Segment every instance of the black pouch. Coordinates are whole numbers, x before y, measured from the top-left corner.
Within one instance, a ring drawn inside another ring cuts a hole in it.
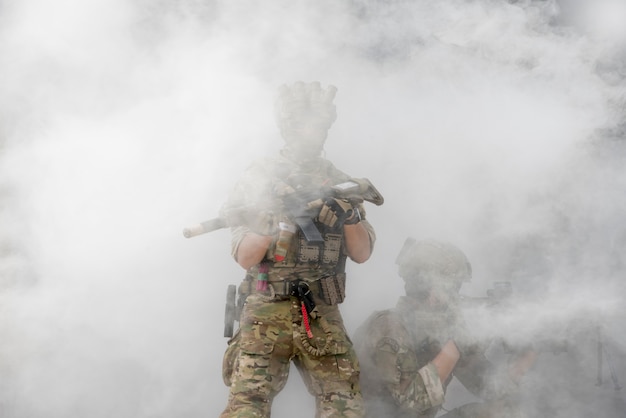
[[[337,273],[339,274],[324,277],[319,279],[320,289],[320,297],[327,305],[336,305],[343,302],[345,298],[345,293],[346,273]]]

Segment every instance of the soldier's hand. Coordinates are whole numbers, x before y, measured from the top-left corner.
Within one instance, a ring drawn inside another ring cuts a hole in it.
[[[348,220],[358,215],[358,211],[355,210],[350,202],[342,199],[330,198],[324,201],[318,216],[319,222],[331,228],[341,226]]]

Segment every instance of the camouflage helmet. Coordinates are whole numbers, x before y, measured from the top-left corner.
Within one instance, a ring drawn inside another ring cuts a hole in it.
[[[305,156],[316,156],[320,154],[330,128],[336,119],[336,107],[333,103],[337,89],[335,86],[330,85],[324,90],[318,81],[307,83],[299,81],[290,86],[284,85],[280,87],[278,96],[275,102],[275,112],[276,122],[288,147],[297,154],[301,154]]]
[[[462,283],[471,279],[472,272],[470,263],[464,253],[457,247],[449,243],[432,240],[417,241],[408,237],[396,260],[399,267],[399,275],[407,282],[419,283],[424,290],[434,286],[447,288],[452,291],[458,292]]]

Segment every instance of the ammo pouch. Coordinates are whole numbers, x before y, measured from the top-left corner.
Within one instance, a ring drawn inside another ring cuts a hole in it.
[[[323,277],[319,279],[320,293],[320,297],[327,305],[336,305],[343,302],[345,298],[345,293],[346,273],[336,273],[338,274]]]

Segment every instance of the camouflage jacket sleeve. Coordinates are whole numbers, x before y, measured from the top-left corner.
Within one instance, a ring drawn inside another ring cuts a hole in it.
[[[220,211],[220,216],[224,218],[228,218],[228,212],[242,208],[252,207],[262,210],[265,208],[269,208],[275,203],[267,198],[271,195],[272,186],[271,167],[273,167],[274,161],[268,158],[267,160],[257,161],[251,164],[244,172],[235,184],[226,202],[222,207]],[[235,260],[239,246],[244,237],[250,232],[250,228],[246,225],[239,225],[231,228],[231,254]]]
[[[363,384],[374,387],[379,396],[388,396],[398,408],[412,415],[420,413],[442,404],[444,400],[444,388],[434,365],[429,362],[424,365],[418,364],[417,356],[413,348],[411,337],[404,327],[400,318],[391,311],[383,311],[372,315],[368,321],[366,339],[363,344],[365,348],[360,356],[363,371],[361,376],[368,381]]]

